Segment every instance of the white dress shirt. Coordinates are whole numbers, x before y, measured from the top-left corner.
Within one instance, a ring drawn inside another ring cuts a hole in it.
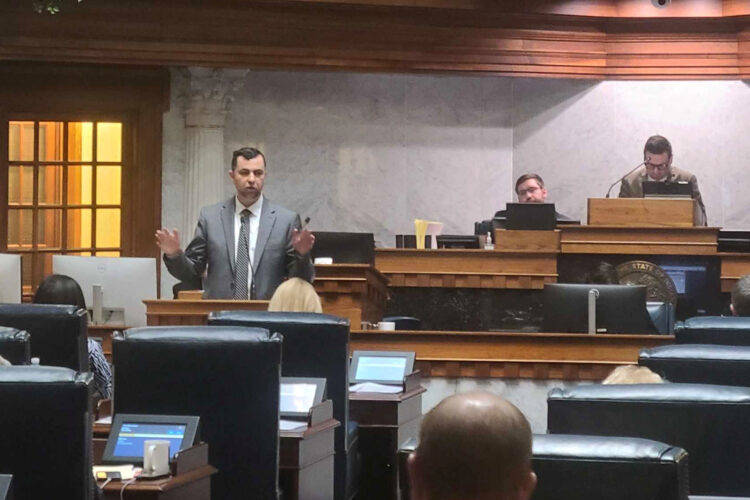
[[[248,222],[248,242],[249,256],[248,283],[248,294],[252,290],[253,272],[252,266],[258,234],[263,202],[263,195],[261,194],[257,201],[249,207],[244,206],[236,196],[235,203],[234,226],[235,258],[236,263],[237,252],[239,245],[239,238],[241,226],[241,212],[247,208],[251,213]]]

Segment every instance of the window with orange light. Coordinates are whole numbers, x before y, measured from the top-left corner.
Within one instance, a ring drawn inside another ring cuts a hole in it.
[[[52,269],[52,254],[118,256],[122,253],[121,236],[123,156],[122,151],[123,124],[114,122],[40,121],[9,121],[8,150],[8,206],[7,251],[22,255],[22,279],[24,295],[28,295]]]

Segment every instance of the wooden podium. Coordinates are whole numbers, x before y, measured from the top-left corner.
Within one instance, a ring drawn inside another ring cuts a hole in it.
[[[703,219],[698,203],[692,199],[676,198],[670,199],[648,198],[610,198],[606,199],[590,198],[588,202],[588,225],[593,226],[657,227],[694,227]]]

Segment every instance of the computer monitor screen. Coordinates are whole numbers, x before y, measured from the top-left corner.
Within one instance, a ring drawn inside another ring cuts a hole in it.
[[[678,264],[672,265],[663,265],[659,266],[668,274],[674,283],[676,290],[679,295],[684,295],[694,290],[700,290],[705,288],[706,284],[706,280],[707,266],[698,264],[690,264],[682,265]]]
[[[324,257],[329,257],[333,259],[333,263],[349,263],[370,264],[374,263],[374,233],[333,232],[314,231],[315,244],[311,252],[313,258]]]
[[[76,280],[82,289],[87,306],[94,307],[93,286],[101,285],[103,298],[102,303],[104,309],[124,308],[124,323],[129,327],[146,326],[146,310],[143,300],[157,299],[156,258],[103,257],[90,257],[53,255],[53,273],[67,275]],[[106,316],[103,321],[108,322]]]
[[[552,203],[508,203],[506,206],[506,217],[505,228],[511,230],[554,230],[556,227],[556,218],[555,205]]]
[[[415,356],[414,352],[380,351],[354,351],[350,371],[350,383],[373,382],[387,384],[402,384],[405,376],[412,373]]]
[[[681,181],[679,182],[668,182],[644,181],[642,186],[644,197],[667,197],[688,198],[692,198],[692,188],[688,182]]]
[[[596,333],[614,333],[653,334],[657,333],[646,309],[646,286],[638,285],[561,284],[545,284],[544,290],[543,321],[543,330],[547,332],[576,333],[588,333],[588,309],[589,291],[594,288],[599,292],[596,301]]]
[[[280,385],[280,413],[281,417],[306,417],[312,406],[320,404],[322,402],[325,392],[326,379],[320,378],[282,377]]]
[[[14,254],[0,254],[0,283],[3,283],[0,287],[0,303],[20,303],[22,294],[21,271],[21,256]]]
[[[164,440],[169,441],[169,452],[170,460],[178,452],[193,445],[196,438],[200,417],[193,416],[148,415],[119,414],[114,418],[102,461],[106,463],[142,463],[145,441],[152,440]]]

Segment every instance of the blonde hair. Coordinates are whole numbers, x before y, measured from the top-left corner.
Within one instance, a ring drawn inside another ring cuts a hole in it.
[[[271,299],[268,308],[269,311],[289,312],[304,312],[323,313],[320,299],[314,288],[310,283],[303,279],[294,277],[287,280],[278,287]]]
[[[663,378],[646,367],[634,365],[624,365],[614,369],[602,383],[605,384],[637,384],[664,383]]]

